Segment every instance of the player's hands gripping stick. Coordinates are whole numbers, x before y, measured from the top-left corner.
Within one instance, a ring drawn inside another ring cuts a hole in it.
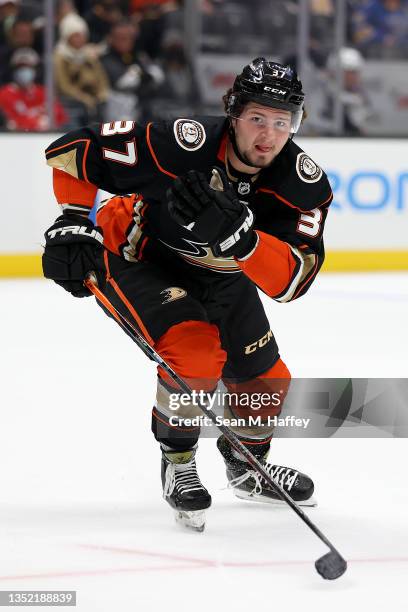
[[[178,177],[167,192],[168,208],[171,217],[179,224],[188,227],[198,237],[209,245],[216,256],[221,257],[237,256],[241,257],[250,252],[256,243],[256,235],[253,230],[254,218],[253,214],[247,206],[239,200],[224,171],[220,169],[215,169],[210,184],[204,174],[193,170],[189,171],[184,177]]]

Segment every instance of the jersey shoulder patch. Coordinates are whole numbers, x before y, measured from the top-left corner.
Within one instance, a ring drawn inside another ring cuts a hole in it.
[[[291,141],[283,152],[283,156],[276,170],[274,178],[278,181],[275,190],[278,196],[296,209],[300,210],[309,211],[322,206],[330,204],[332,197],[332,191],[327,176],[320,166],[306,153],[295,143]]]
[[[179,118],[174,121],[173,128],[175,138],[177,143],[184,149],[188,151],[195,151],[202,147],[206,140],[206,132],[202,123],[193,119],[189,119]]]
[[[296,161],[296,170],[297,174],[301,180],[307,183],[315,183],[319,181],[323,176],[323,172],[321,168],[304,152],[300,152],[297,156]]]
[[[160,171],[173,176],[184,175],[190,168],[205,172],[214,165],[222,137],[226,129],[225,117],[195,117],[193,118],[179,118],[169,121],[160,121],[150,124],[148,141],[151,154]]]

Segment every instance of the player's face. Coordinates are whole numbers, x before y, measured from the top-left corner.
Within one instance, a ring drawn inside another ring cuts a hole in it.
[[[291,121],[291,114],[289,111],[271,108],[250,102],[245,107],[239,118],[233,119],[234,123],[236,139],[236,143],[243,158],[249,161],[251,165],[260,168],[267,167],[280,152],[286,143],[290,135]]]

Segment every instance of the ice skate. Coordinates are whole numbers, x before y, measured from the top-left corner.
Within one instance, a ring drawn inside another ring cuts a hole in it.
[[[256,472],[249,465],[232,447],[225,437],[221,436],[217,441],[217,446],[225,461],[227,468],[228,485],[239,499],[280,505],[285,504],[265,480]],[[252,451],[274,481],[278,484],[301,506],[317,506],[316,501],[313,497],[314,487],[313,481],[306,475],[292,468],[272,464],[267,462],[267,457],[269,450],[269,444],[254,446]]]
[[[192,530],[199,532],[205,531],[205,510],[211,506],[211,496],[202,484],[197,473],[195,459],[196,447],[183,452],[162,447],[162,464],[161,473],[163,489],[163,496],[174,510],[176,522]]]

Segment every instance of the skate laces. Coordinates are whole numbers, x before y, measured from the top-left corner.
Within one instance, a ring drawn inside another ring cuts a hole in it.
[[[175,464],[170,462],[167,466],[165,476],[165,481],[163,489],[163,497],[165,498],[170,496],[173,492],[175,488],[181,493],[185,493],[197,490],[203,490],[204,488],[198,476],[196,468],[195,459],[189,463],[185,464]]]
[[[264,468],[274,481],[283,489],[288,492],[291,490],[298,476],[298,471],[282,466],[265,463]],[[255,483],[253,490],[249,493],[252,495],[261,495],[263,490],[262,483],[267,484],[260,474],[252,469],[247,469],[243,474],[229,481],[227,488],[234,488],[238,487],[252,477]]]

